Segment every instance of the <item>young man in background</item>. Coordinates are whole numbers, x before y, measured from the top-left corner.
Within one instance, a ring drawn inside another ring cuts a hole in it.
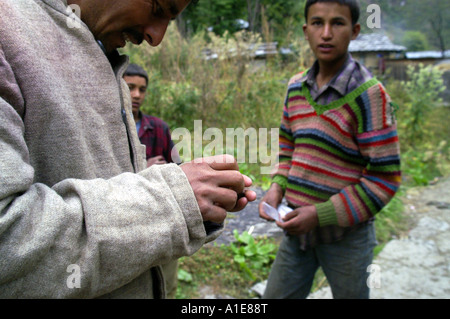
[[[168,124],[158,117],[143,114],[140,109],[144,102],[147,93],[148,83],[148,74],[142,67],[136,64],[130,64],[124,74],[124,78],[130,90],[133,116],[140,141],[146,146],[146,158],[148,167],[154,164],[177,163],[181,162],[177,151],[172,140],[170,130]]]
[[[276,208],[284,198],[293,210],[277,225],[284,230],[285,234],[268,280],[265,298],[307,298],[318,266],[322,267],[330,285],[334,298],[369,298],[369,289],[366,282],[368,277],[367,267],[371,264],[376,241],[373,218],[392,198],[400,185],[400,166],[399,147],[395,120],[389,97],[381,83],[371,76],[364,66],[352,58],[348,51],[349,42],[356,38],[360,32],[359,17],[359,3],[355,0],[307,0],[305,7],[305,18],[304,33],[316,58],[316,62],[308,71],[298,74],[290,80],[281,122],[279,163],[274,171],[272,184],[262,201]],[[260,217],[271,220],[260,203]]]

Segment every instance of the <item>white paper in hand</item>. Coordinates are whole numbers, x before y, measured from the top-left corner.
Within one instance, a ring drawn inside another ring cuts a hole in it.
[[[266,214],[275,220],[281,222],[283,222],[282,217],[283,219],[285,215],[291,211],[293,210],[287,206],[282,204],[278,206],[278,210],[273,207],[265,202],[263,202],[263,208]]]

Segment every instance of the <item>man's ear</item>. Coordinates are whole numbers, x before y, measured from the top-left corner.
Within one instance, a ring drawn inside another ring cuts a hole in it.
[[[302,28],[303,28],[303,32],[305,36],[305,39],[308,40],[308,36],[306,30],[307,32],[307,24],[304,24]]]
[[[355,40],[358,36],[361,30],[361,25],[358,23],[356,23],[353,27],[352,41],[353,40]]]

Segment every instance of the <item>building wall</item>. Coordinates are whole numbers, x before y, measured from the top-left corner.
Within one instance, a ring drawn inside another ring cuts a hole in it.
[[[397,54],[396,52],[351,52],[352,56],[357,60],[368,68],[374,75],[378,75],[383,74],[386,70],[386,61],[396,58]]]

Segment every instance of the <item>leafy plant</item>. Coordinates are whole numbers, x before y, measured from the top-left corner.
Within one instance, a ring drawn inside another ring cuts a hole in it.
[[[402,168],[403,174],[413,181],[412,186],[426,186],[430,181],[439,176],[446,176],[450,171],[450,150],[447,141],[443,140],[437,145],[430,143],[426,143],[421,146],[421,150],[418,151],[413,149],[408,150],[402,154]]]
[[[188,283],[192,282],[193,278],[191,274],[188,272],[182,269],[178,269],[178,273],[177,276],[179,281],[182,281]]]
[[[401,124],[404,128],[405,140],[413,149],[417,149],[417,145],[427,137],[427,132],[424,127],[429,118],[432,108],[440,105],[443,102],[439,95],[445,88],[442,77],[443,72],[432,66],[424,66],[420,63],[417,69],[413,66],[408,66],[407,75],[410,80],[403,83],[406,92],[410,99],[404,106],[404,118]]]
[[[234,235],[237,241],[236,245],[231,242],[230,247],[234,254],[234,263],[235,261],[250,279],[255,280],[256,278],[251,270],[259,270],[265,266],[268,266],[275,258],[274,250],[278,247],[274,244],[261,242],[263,241],[256,242],[252,235],[245,231],[241,234],[236,230],[233,231]]]

